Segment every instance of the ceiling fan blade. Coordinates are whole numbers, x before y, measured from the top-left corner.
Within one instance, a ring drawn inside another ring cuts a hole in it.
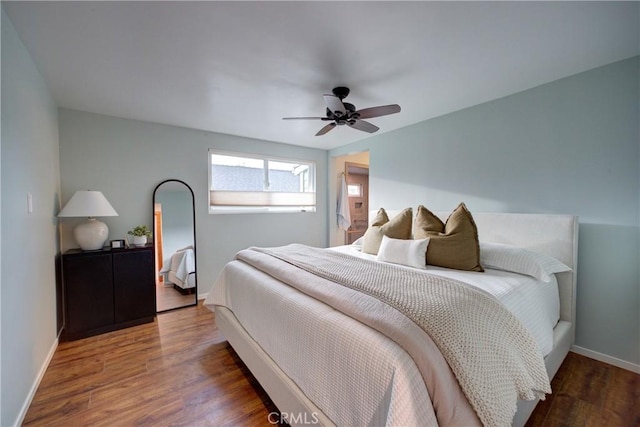
[[[380,106],[376,107],[366,108],[358,111],[355,113],[359,114],[359,118],[372,118],[392,114],[397,113],[401,111],[401,107],[395,103],[390,105]]]
[[[329,110],[335,115],[339,117],[346,114],[346,109],[341,100],[337,96],[330,94],[323,95],[326,104]]]
[[[283,120],[331,120],[326,117],[284,117]]]
[[[336,127],[336,124],[333,122],[325,126],[317,132],[315,136],[320,136],[325,134]]]
[[[354,120],[356,121],[352,123],[348,122],[347,125],[358,130],[365,131],[363,132],[373,133],[380,129],[376,126],[368,122],[361,120]]]

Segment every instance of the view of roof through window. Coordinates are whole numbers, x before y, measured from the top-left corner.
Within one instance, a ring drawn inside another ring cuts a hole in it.
[[[264,169],[264,160],[260,159],[225,155],[211,154],[211,161],[213,165],[224,166],[229,166]],[[298,163],[275,161],[269,159],[269,169],[274,170],[290,171],[297,175],[299,173],[307,169],[309,165],[302,165]]]

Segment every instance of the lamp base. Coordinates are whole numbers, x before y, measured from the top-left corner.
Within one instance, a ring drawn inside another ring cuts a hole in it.
[[[88,251],[93,250],[101,250],[108,238],[108,227],[105,223],[90,217],[87,221],[79,224],[74,229],[73,233],[76,241],[82,250]]]

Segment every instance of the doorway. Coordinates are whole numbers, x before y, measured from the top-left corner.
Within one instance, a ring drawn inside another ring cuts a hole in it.
[[[345,177],[346,181],[351,224],[346,232],[345,243],[350,244],[354,243],[357,239],[363,236],[366,231],[368,226],[369,198],[369,166],[366,164],[345,162]]]
[[[346,179],[348,171],[346,165],[349,163],[366,168],[367,174],[367,185],[362,187],[363,191],[362,196],[364,199],[361,208],[368,216],[369,203],[370,197],[370,189],[369,150],[364,151],[341,155],[332,158],[330,169],[330,182],[329,195],[331,202],[329,212],[330,223],[329,232],[329,246],[338,246],[347,244],[348,232],[351,222],[349,217],[349,227],[345,228],[345,222],[341,220],[344,206],[348,206],[350,200],[355,204],[355,197],[348,198],[344,196],[348,191],[346,187]],[[359,217],[357,226],[361,226],[361,221],[365,218]],[[345,186],[345,191],[342,191],[343,179]]]

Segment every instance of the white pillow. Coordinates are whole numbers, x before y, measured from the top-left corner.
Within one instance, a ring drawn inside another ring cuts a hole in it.
[[[412,240],[390,238],[384,234],[377,256],[375,260],[404,265],[412,267],[426,269],[426,253],[429,241],[429,238]]]
[[[483,267],[508,271],[531,276],[544,282],[549,282],[551,279],[551,274],[568,271],[572,269],[558,260],[552,257],[526,249],[514,246],[494,243],[480,242],[480,263]]]

